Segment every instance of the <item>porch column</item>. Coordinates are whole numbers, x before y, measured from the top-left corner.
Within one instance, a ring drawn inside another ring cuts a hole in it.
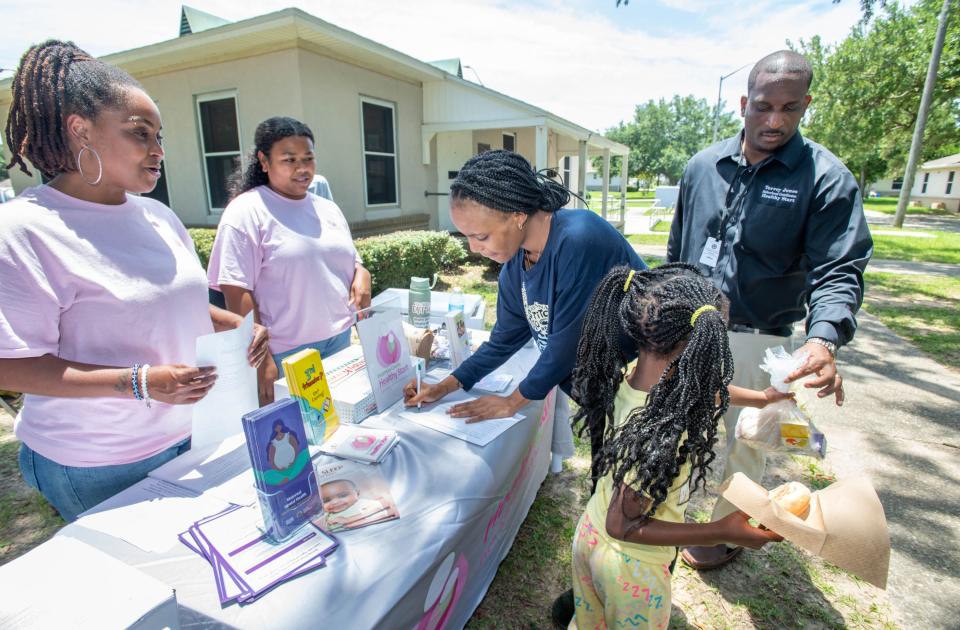
[[[605,220],[608,216],[608,204],[610,177],[610,149],[604,149],[603,152],[602,175],[602,210],[601,214]]]
[[[621,207],[620,220],[625,222],[625,211],[627,203],[628,166],[628,154],[621,155]]]
[[[586,178],[588,154],[587,151],[587,143],[584,139],[579,141],[578,165],[577,188],[577,192],[580,197],[584,199],[586,198]]]
[[[534,168],[539,171],[541,169],[547,168],[548,142],[548,127],[540,125],[535,128],[536,133],[535,135],[536,143]]]

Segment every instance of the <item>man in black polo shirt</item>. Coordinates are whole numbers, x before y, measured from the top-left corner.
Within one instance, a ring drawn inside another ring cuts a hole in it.
[[[835,396],[836,404],[843,404],[842,380],[835,365],[836,350],[853,338],[863,293],[863,272],[872,253],[872,242],[864,216],[859,188],[849,170],[827,149],[802,137],[797,130],[808,103],[812,70],[805,57],[790,51],[779,51],[759,60],[749,75],[747,96],[741,98],[744,131],[693,156],[680,182],[680,194],[668,244],[668,260],[696,264],[730,300],[730,341],[735,363],[734,384],[764,390],[770,377],[757,368],[767,347],[789,345],[792,323],[806,319],[806,334],[802,349],[810,354],[805,366],[790,376],[792,381],[812,374],[805,387],[819,388],[818,397]],[[728,448],[724,476],[740,471],[759,483],[765,467],[764,453],[737,442],[734,431],[740,408],[732,408],[725,416]],[[716,547],[686,547],[681,555],[688,564],[701,570],[720,566],[739,554],[740,548]],[[721,498],[714,510],[713,521],[730,513],[736,508]]]

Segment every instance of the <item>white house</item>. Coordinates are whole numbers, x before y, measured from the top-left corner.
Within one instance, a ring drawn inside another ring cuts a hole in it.
[[[227,201],[225,181],[238,159],[249,151],[257,124],[270,116],[288,115],[308,123],[316,137],[318,171],[329,180],[334,195],[357,236],[409,227],[452,229],[446,196],[460,166],[473,155],[487,149],[510,148],[526,156],[538,169],[551,168],[571,189],[583,193],[587,160],[594,156],[622,155],[624,170],[629,148],[533,105],[463,79],[458,59],[426,63],[292,8],[233,23],[184,6],[178,38],[106,56],[102,60],[123,68],[140,81],[157,103],[163,117],[166,154],[163,177],[153,195],[168,203],[188,226],[216,226]],[[0,127],[5,125],[10,102],[10,78],[0,82]],[[11,174],[16,191],[41,181],[16,171]],[[608,217],[622,226],[622,215]],[[609,166],[601,178],[609,184]]]
[[[923,163],[917,170],[910,196],[911,202],[916,202],[928,206],[933,203],[943,203],[947,209],[960,213],[960,191],[958,187],[957,176],[960,171],[960,154],[956,154]],[[871,191],[882,196],[899,196],[903,183],[903,178],[879,180],[870,186]]]

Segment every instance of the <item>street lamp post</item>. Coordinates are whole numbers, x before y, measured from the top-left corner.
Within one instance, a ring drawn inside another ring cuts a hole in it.
[[[712,143],[716,143],[717,139],[719,118],[719,114],[721,105],[721,99],[722,85],[723,81],[749,66],[749,63],[742,66],[726,75],[722,75],[719,80],[717,105],[715,110],[714,119],[712,139]]]

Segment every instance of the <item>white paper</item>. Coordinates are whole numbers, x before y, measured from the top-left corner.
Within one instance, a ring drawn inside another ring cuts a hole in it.
[[[508,374],[489,374],[474,385],[474,388],[493,393],[500,393],[506,390],[513,380],[512,376]]]
[[[413,422],[481,447],[485,446],[519,421],[524,420],[523,416],[516,415],[508,418],[491,419],[468,424],[464,418],[454,418],[448,415],[448,410],[455,405],[477,399],[462,392],[454,392],[442,401],[425,405],[420,410],[410,409],[401,412],[400,416]]]
[[[360,321],[356,325],[365,360],[367,373],[379,412],[384,412],[403,397],[403,387],[414,378],[414,370],[411,365],[409,348],[399,312],[388,311]]]
[[[288,540],[281,543],[268,542],[261,531],[262,519],[258,509],[242,507],[199,525],[199,529],[207,541],[240,576],[252,591],[256,592],[287,576],[298,568],[321,555],[336,543],[329,536],[309,523],[297,530]]]
[[[197,493],[206,494],[237,505],[251,505],[257,500],[255,490],[250,458],[244,435],[242,433],[231,437],[218,444],[213,444],[198,448],[194,448],[149,473],[149,477],[166,481],[180,487]]]
[[[241,417],[246,413],[259,407],[256,369],[248,364],[247,352],[253,338],[253,312],[245,317],[241,326],[236,329],[202,336],[196,339],[196,361],[198,366],[215,366],[218,380],[205,397],[193,406],[192,448],[218,443],[228,437],[242,432]]]
[[[127,628],[142,622],[142,627],[163,627],[163,613],[172,611],[176,619],[176,606],[173,588],[74,538],[64,535],[58,535],[33,550],[0,568],[0,628],[65,628],[78,629]],[[168,605],[170,611],[163,610]]]
[[[149,552],[162,553],[179,544],[178,535],[204,515],[217,513],[229,507],[226,502],[207,495],[200,496],[164,480],[148,478],[121,492],[81,515],[75,524],[113,536]]]

